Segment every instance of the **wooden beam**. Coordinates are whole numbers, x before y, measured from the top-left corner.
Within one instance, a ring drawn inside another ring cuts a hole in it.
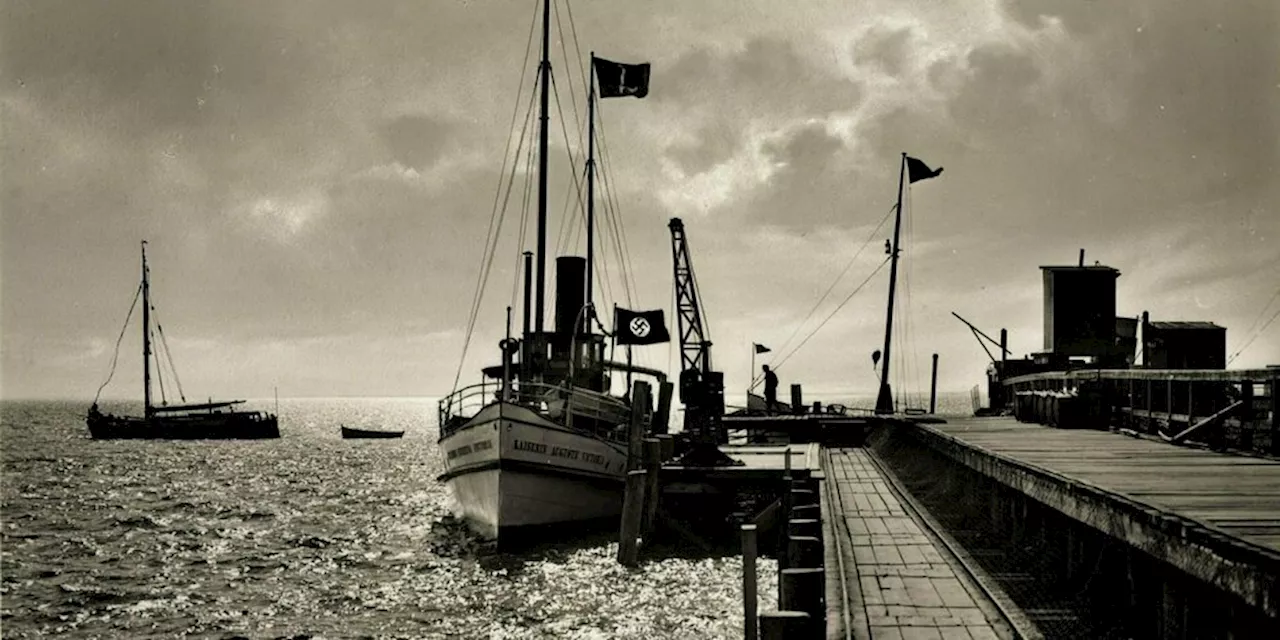
[[[1174,443],[1179,443],[1197,430],[1224,417],[1235,409],[1243,405],[1243,401],[1236,401],[1227,407],[1191,426],[1179,433],[1171,437],[1161,434],[1165,440]]]

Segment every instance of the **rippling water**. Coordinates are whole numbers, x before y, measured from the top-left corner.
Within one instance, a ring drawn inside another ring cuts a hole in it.
[[[3,449],[2,523],[0,527],[0,628],[5,638],[68,637],[169,638],[173,637],[616,638],[741,638],[741,559],[646,559],[638,569],[626,569],[615,564],[616,542],[599,536],[515,555],[493,554],[476,544],[452,516],[447,491],[434,480],[439,471],[433,401],[408,399],[326,399],[280,401],[281,440],[254,442],[90,441],[83,420],[86,403],[6,402],[0,405],[0,443]],[[338,424],[405,429],[403,440],[342,441]],[[761,611],[772,606],[775,563],[760,559]]]

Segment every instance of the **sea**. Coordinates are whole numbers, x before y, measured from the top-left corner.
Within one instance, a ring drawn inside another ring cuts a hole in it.
[[[740,557],[679,557],[679,550],[646,556],[635,569],[616,564],[616,534],[553,542],[516,554],[499,553],[472,537],[455,515],[456,505],[441,482],[434,399],[280,399],[278,406],[282,438],[268,441],[93,441],[83,422],[89,402],[13,401],[0,402],[0,444],[3,471],[0,504],[0,635],[4,638],[546,638],[741,638],[743,625]],[[776,607],[776,563],[763,557],[758,564],[761,612]],[[406,431],[403,440],[343,441],[340,424]],[[140,412],[141,406],[102,404],[105,412]],[[269,400],[253,408],[275,410]]]

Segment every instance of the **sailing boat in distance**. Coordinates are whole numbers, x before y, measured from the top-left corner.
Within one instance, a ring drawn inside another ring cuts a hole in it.
[[[118,416],[104,413],[99,410],[96,396],[85,420],[93,439],[261,439],[280,438],[277,416],[266,412],[236,410],[236,406],[246,401],[240,400],[186,404],[174,405],[153,405],[151,378],[151,365],[152,349],[150,284],[146,253],[146,242],[142,241],[142,277],[139,293],[142,300],[144,416]],[[111,378],[110,374],[98,391],[98,396]]]

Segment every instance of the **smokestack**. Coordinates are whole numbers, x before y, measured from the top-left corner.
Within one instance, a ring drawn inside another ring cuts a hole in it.
[[[1085,264],[1084,262],[1085,258],[1085,249],[1081,248],[1079,252],[1079,266],[1084,268]]]
[[[563,256],[556,259],[555,332],[564,335],[574,334],[574,324],[585,302],[585,279],[586,259],[578,256]]]

